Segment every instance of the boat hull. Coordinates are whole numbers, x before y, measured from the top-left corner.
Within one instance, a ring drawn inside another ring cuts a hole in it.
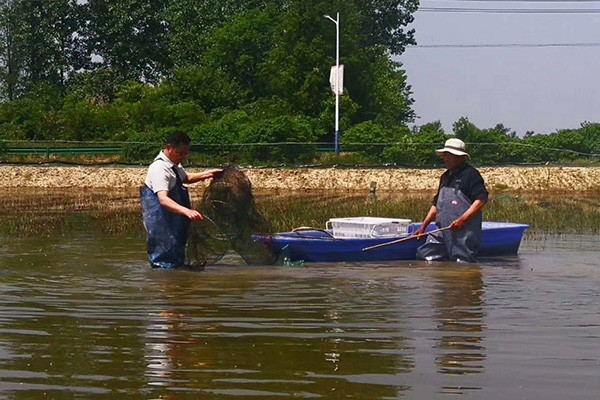
[[[262,243],[272,252],[278,256],[283,254],[293,262],[297,261],[312,262],[372,262],[416,259],[417,248],[425,242],[426,235],[418,239],[412,239],[366,251],[362,249],[392,241],[399,238],[334,238],[328,231],[315,229],[279,233],[271,235],[254,235],[255,240]],[[521,224],[498,222],[483,222],[481,244],[479,256],[501,256],[517,254],[524,232],[529,226],[525,224]],[[409,229],[409,234],[418,228],[420,224],[413,224]],[[428,227],[428,231],[436,229],[436,225],[432,224]]]

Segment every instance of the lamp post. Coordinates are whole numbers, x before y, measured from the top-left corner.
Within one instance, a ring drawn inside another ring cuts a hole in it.
[[[339,156],[339,106],[340,84],[339,46],[339,12],[337,12],[335,19],[328,15],[324,15],[324,17],[332,21],[336,26],[336,71],[335,98],[335,142],[334,144],[336,157]]]

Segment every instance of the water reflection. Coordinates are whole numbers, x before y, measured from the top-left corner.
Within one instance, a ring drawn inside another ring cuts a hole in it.
[[[212,387],[209,380],[200,379],[199,375],[204,371],[216,368],[215,360],[223,349],[216,346],[212,346],[196,337],[197,333],[204,330],[211,331],[217,329],[220,324],[211,322],[201,316],[211,308],[204,303],[206,295],[199,280],[202,278],[201,274],[188,271],[173,271],[154,270],[150,271],[153,280],[145,282],[146,288],[152,299],[145,318],[146,326],[141,340],[144,349],[145,379],[153,398],[168,399],[177,399],[187,392],[204,393]]]
[[[181,355],[176,346],[172,344],[176,342],[175,337],[179,335],[180,327],[184,320],[185,316],[172,310],[165,309],[158,312],[151,312],[148,316],[149,320],[144,342],[145,344],[145,357],[146,371],[145,376],[150,386],[169,386],[169,382],[173,380],[172,373],[180,363]]]
[[[210,271],[202,276],[202,285],[195,275],[170,271],[159,271],[160,282],[151,288],[157,296],[153,303],[153,312],[149,314],[144,338],[146,379],[155,394],[169,399],[176,392],[191,390],[225,396],[283,396],[320,397],[335,393],[355,393],[357,397],[374,399],[395,397],[408,387],[398,383],[393,377],[412,369],[413,363],[402,326],[403,313],[400,300],[406,296],[406,289],[396,279],[385,283],[377,279],[365,279],[362,271],[355,277],[328,276],[318,272],[319,277],[308,277],[305,270],[243,269],[228,270],[232,279],[224,279],[222,274]]]
[[[458,375],[479,373],[483,371],[485,358],[484,333],[485,328],[482,296],[483,292],[483,283],[481,267],[479,265],[459,266],[450,264],[446,267],[437,267],[433,275],[436,281],[434,297],[435,317],[437,321],[437,329],[441,336],[437,339],[436,347],[439,352],[436,358],[436,364],[440,373]]]
[[[300,268],[221,266],[198,272],[150,270],[145,262],[143,237],[115,237],[83,232],[79,235],[50,238],[0,238],[0,397],[14,399],[50,398],[81,399],[108,398],[163,399],[281,397],[388,399],[403,398],[419,399],[440,398],[449,394],[490,399],[521,398],[594,398],[600,389],[597,378],[600,359],[596,353],[600,323],[598,311],[598,236],[566,237],[527,244],[518,258],[497,259],[478,265],[408,262],[373,264],[315,264]]]

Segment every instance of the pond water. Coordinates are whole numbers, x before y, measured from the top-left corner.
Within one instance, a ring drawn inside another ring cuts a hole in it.
[[[429,265],[414,261],[380,264],[308,264],[303,268],[241,266],[234,255],[202,272],[151,270],[146,263],[144,237],[105,235],[83,230],[59,237],[0,237],[0,399],[89,399],[100,398],[159,399],[326,398],[387,399],[479,398],[486,399],[592,399],[600,394],[600,237],[587,235],[539,236],[524,240],[519,256],[486,260],[476,265],[441,263]]]

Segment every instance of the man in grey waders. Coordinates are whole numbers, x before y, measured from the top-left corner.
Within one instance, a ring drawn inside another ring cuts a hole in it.
[[[445,142],[444,148],[436,150],[436,154],[442,158],[447,170],[442,174],[437,194],[433,198],[432,205],[420,228],[413,235],[422,235],[430,223],[434,221],[438,229],[449,228],[437,233],[428,235],[426,242],[417,250],[417,258],[430,261],[441,260],[451,260],[461,262],[474,262],[480,246],[482,219],[482,210],[488,200],[488,192],[480,172],[465,161],[469,158],[464,142],[460,139],[452,138]]]
[[[190,154],[191,141],[188,135],[182,132],[176,132],[167,139],[166,146],[157,156],[149,167],[145,182],[140,191],[143,221],[147,234],[148,255],[151,266],[157,268],[173,268],[185,266],[185,250],[191,222],[204,218],[197,210],[192,209],[188,190],[184,185],[206,180],[211,178],[222,171],[221,169],[212,169],[196,173],[186,172],[181,164]]]

